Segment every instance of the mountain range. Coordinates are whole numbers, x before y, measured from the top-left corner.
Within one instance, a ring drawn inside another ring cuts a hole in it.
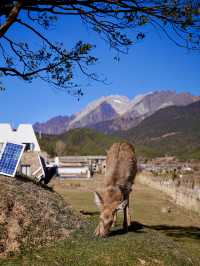
[[[200,101],[198,101],[185,106],[170,106],[160,109],[150,116],[146,118],[135,127],[128,130],[115,132],[116,135],[100,133],[93,129],[82,128],[72,129],[60,135],[43,135],[39,140],[41,148],[46,151],[52,156],[59,155],[83,155],[106,154],[106,151],[112,143],[122,140],[126,140],[134,144],[136,151],[138,157],[155,157],[168,155],[172,155],[182,159],[200,159]]]
[[[145,118],[149,117],[157,111],[169,106],[186,106],[199,100],[200,100],[200,96],[194,96],[189,93],[177,93],[173,91],[155,91],[140,95],[139,95],[131,99],[125,96],[113,95],[101,97],[101,98],[88,104],[83,110],[70,116],[57,116],[43,123],[35,123],[34,126],[35,131],[45,134],[56,135],[66,132],[71,129],[78,128],[91,128],[106,133],[112,133],[118,131],[128,130],[140,124]]]

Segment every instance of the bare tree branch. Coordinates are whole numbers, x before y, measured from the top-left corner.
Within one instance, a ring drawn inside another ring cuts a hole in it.
[[[78,16],[82,22],[88,26],[109,44],[110,47],[122,52],[127,52],[130,45],[141,40],[145,37],[144,29],[146,25],[151,25],[153,30],[157,30],[167,36],[175,45],[189,49],[196,50],[200,50],[200,5],[199,1],[187,0],[163,0],[159,1],[155,0],[150,1],[146,0],[49,0],[0,0],[0,46],[2,66],[0,68],[0,76],[17,76],[22,79],[30,81],[34,78],[40,78],[58,87],[63,88],[76,87],[72,81],[75,79],[74,72],[75,67],[89,79],[99,80],[96,74],[88,71],[88,67],[96,62],[97,59],[89,54],[93,47],[91,44],[79,42],[69,51],[60,43],[54,42],[42,33],[41,27],[47,30],[55,23],[57,19],[61,19],[65,16]],[[30,31],[34,37],[39,38],[40,41],[37,49],[32,47],[31,40],[27,42],[20,40],[18,36],[8,36],[8,29],[16,24],[20,25]],[[133,33],[131,39],[128,35],[129,32]]]
[[[6,33],[9,28],[15,21],[18,16],[19,13],[21,8],[22,8],[24,1],[25,0],[20,0],[16,2],[16,3],[11,10],[5,22],[5,23],[0,26],[0,38]]]

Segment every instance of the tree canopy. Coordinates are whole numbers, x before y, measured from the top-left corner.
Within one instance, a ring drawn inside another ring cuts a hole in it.
[[[78,16],[82,22],[89,26],[91,30],[98,33],[109,45],[109,46],[122,52],[126,52],[129,46],[145,37],[143,30],[146,25],[164,33],[173,42],[177,45],[189,49],[200,50],[200,5],[198,0],[194,1],[190,0],[163,0],[159,1],[155,0],[152,1],[138,0],[37,0],[1,0],[0,5],[0,76],[18,77],[26,81],[30,82],[35,78],[40,78],[45,81],[50,83],[57,87],[66,89],[79,96],[83,93],[74,81],[74,68],[77,67],[85,75],[92,79],[98,80],[98,76],[94,73],[90,72],[89,67],[98,60],[92,54],[93,45],[80,41],[76,43],[73,49],[69,50],[60,42],[50,40],[46,35],[46,31],[60,19],[61,20],[65,16]],[[27,30],[36,38],[38,38],[38,47],[33,46],[31,41],[23,41],[17,33],[20,28],[23,30]],[[135,39],[128,37],[129,31],[134,33]]]

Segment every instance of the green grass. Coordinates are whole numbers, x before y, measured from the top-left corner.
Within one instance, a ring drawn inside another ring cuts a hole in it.
[[[93,233],[98,222],[98,215],[97,210],[93,202],[93,196],[91,191],[97,188],[101,188],[100,184],[102,180],[98,179],[93,181],[81,181],[77,180],[73,181],[53,181],[54,189],[61,194],[70,203],[78,213],[82,210],[89,214],[82,218],[86,220],[86,224],[82,229],[78,230],[69,238],[52,244],[51,246],[33,250],[25,249],[21,255],[11,257],[0,261],[0,265],[33,265],[37,266],[48,265],[110,265],[132,265],[143,265],[154,266],[158,265],[175,266],[200,265],[199,244],[200,237],[199,220],[199,216],[176,206],[163,194],[150,188],[137,184],[131,198],[131,213],[134,221],[129,229],[128,233],[123,232],[121,225],[122,218],[120,214],[117,226],[111,231],[111,235],[107,238],[103,239],[94,237]],[[164,206],[170,206],[172,211],[169,213],[163,213],[159,210]]]
[[[192,260],[189,254],[171,239],[165,236],[157,231],[144,227],[140,224],[135,223],[128,234],[123,234],[123,231],[119,227],[114,230],[109,238],[103,239],[98,239],[93,236],[93,232],[97,222],[96,217],[91,217],[86,228],[78,231],[69,239],[55,244],[50,247],[43,248],[39,250],[29,251],[16,258],[11,258],[0,263],[0,265],[33,265],[37,266],[42,265],[141,265],[141,261],[145,261],[147,265],[177,265],[175,266],[198,265],[198,260]],[[192,264],[193,261],[196,264]]]

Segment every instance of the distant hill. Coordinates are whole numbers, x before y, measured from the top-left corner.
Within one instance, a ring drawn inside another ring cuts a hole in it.
[[[57,116],[43,123],[38,123],[40,122],[35,123],[33,127],[36,132],[41,133],[53,135],[57,135],[62,133],[65,132],[68,127],[70,122],[74,119],[74,116]]]
[[[96,132],[95,130],[83,128],[84,129],[73,129],[63,134],[55,136],[51,135],[42,135],[42,137],[38,138],[42,150],[47,152],[50,156],[63,155],[105,155],[107,150],[113,143],[121,140],[121,137],[109,135],[106,135],[102,133]]]
[[[119,135],[127,139],[132,142],[136,143],[137,149],[139,154],[152,157],[158,156],[169,155],[175,155],[181,158],[193,158],[200,159],[200,100],[187,106],[175,106],[167,107],[158,111],[149,117],[143,120],[138,126],[131,129],[125,132],[121,132]]]
[[[104,96],[96,100],[91,102],[84,108],[80,112],[76,113],[71,116],[61,116],[55,117],[43,123],[36,123],[34,126],[35,131],[47,134],[60,134],[74,128],[92,128],[105,133],[111,133],[120,130],[126,130],[138,125],[140,122],[154,113],[158,110],[170,106],[184,106],[194,102],[200,100],[200,96],[194,96],[189,93],[177,93],[173,91],[154,91],[142,95],[138,95],[132,99],[129,99],[125,96],[114,95]]]

